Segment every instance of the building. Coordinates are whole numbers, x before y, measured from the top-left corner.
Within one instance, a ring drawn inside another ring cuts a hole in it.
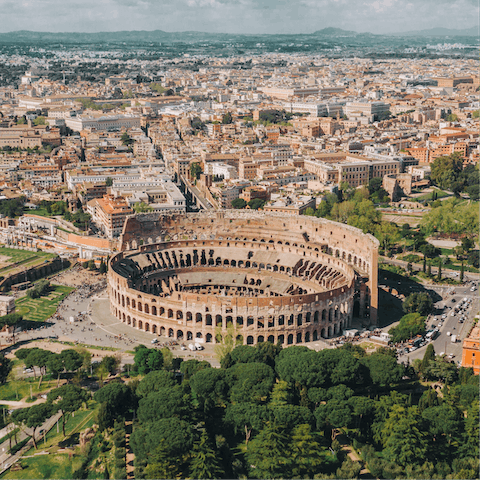
[[[120,252],[109,261],[108,290],[111,314],[127,326],[157,335],[161,335],[183,341],[216,342],[219,330],[225,335],[230,324],[235,330],[235,334],[244,344],[253,345],[265,341],[281,345],[305,344],[338,335],[351,326],[354,313],[375,323],[378,305],[377,277],[378,261],[378,240],[353,227],[313,217],[242,210],[221,212],[203,212],[181,216],[153,215],[129,217],[119,243]],[[363,281],[355,281],[359,272]]]
[[[87,212],[91,214],[92,220],[103,233],[110,239],[117,237],[122,233],[124,223],[127,216],[133,214],[134,211],[123,197],[115,197],[112,195],[104,195],[103,197],[91,200],[87,205]]]
[[[368,184],[372,178],[382,178],[386,175],[401,174],[402,165],[400,161],[386,156],[381,159],[369,158],[358,155],[341,152],[342,153],[321,154],[305,160],[304,165],[305,170],[314,173],[323,184],[328,185],[335,184],[340,185],[341,182],[347,182],[350,186],[354,188]]]
[[[0,295],[0,316],[4,316],[15,312],[15,297],[11,296]]]
[[[75,131],[79,132],[86,129],[101,131],[114,131],[123,129],[140,128],[141,124],[141,118],[138,116],[116,115],[109,116],[102,116],[98,117],[86,116],[78,116],[65,119],[66,126]]]
[[[344,108],[344,112],[350,119],[360,117],[365,117],[371,121],[380,119],[384,116],[388,114],[390,109],[390,105],[386,103],[379,101],[368,102],[362,101],[357,101],[355,102],[347,102]]]
[[[219,162],[209,162],[205,164],[204,174],[220,177],[226,180],[234,179],[238,178],[237,170],[235,167]]]
[[[480,374],[480,327],[474,327],[471,332],[469,336],[463,340],[461,367],[472,367],[476,375]]]
[[[321,103],[305,102],[290,102],[283,105],[286,111],[293,113],[306,113],[313,117],[321,117],[326,116],[328,112],[326,104]]]
[[[309,208],[316,209],[316,201],[314,197],[303,195],[297,195],[271,194],[271,201],[264,205],[264,211],[269,212],[275,212],[292,215],[301,215]]]
[[[319,88],[314,86],[312,87],[262,87],[258,89],[268,96],[285,100],[295,96],[305,97],[311,95],[317,95],[319,92]]]

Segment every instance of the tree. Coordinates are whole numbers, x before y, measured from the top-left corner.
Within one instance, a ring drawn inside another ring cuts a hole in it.
[[[435,360],[435,352],[434,347],[432,343],[430,343],[427,347],[424,356],[422,360],[420,371],[425,372],[429,366],[430,362]]]
[[[428,366],[423,373],[426,378],[433,380],[439,380],[448,385],[454,383],[458,378],[458,370],[455,364],[445,360],[443,357],[436,357],[434,361],[430,361]]]
[[[406,313],[418,313],[423,316],[427,315],[432,311],[433,307],[433,301],[430,296],[427,292],[416,292],[409,295],[404,301],[402,305],[403,311]]]
[[[129,146],[134,143],[135,140],[131,138],[127,132],[124,132],[121,137],[122,144],[125,146]]]
[[[47,367],[50,371],[52,374],[57,376],[57,388],[59,385],[60,375],[64,370],[65,369],[64,364],[62,360],[58,354],[52,354],[47,363]]]
[[[403,366],[397,363],[396,359],[389,355],[378,353],[374,353],[361,360],[369,369],[371,379],[374,384],[381,385],[387,385],[399,382],[403,375]]]
[[[464,444],[466,448],[468,453],[473,457],[478,458],[479,452],[479,447],[477,442],[471,441],[472,439],[479,438],[480,431],[479,426],[479,406],[478,393],[475,398],[467,410],[467,417],[465,421],[465,440]]]
[[[59,355],[64,364],[65,370],[69,372],[75,372],[82,367],[83,363],[84,363],[84,359],[81,354],[77,351],[73,349],[67,349],[62,351]]]
[[[247,452],[247,458],[251,468],[251,478],[266,478],[270,479],[281,478],[291,478],[291,466],[292,461],[289,449],[289,440],[288,436],[281,428],[274,424],[268,422],[266,426],[250,443]]]
[[[273,369],[267,365],[260,363],[250,363],[246,364],[237,364],[230,368],[226,372],[226,380],[230,387],[230,401],[234,403],[242,403],[246,402],[255,403],[266,403],[273,386],[275,379],[275,375]]]
[[[198,180],[203,172],[201,167],[199,163],[198,162],[194,162],[190,164],[190,177],[195,180]]]
[[[393,405],[389,415],[382,430],[384,453],[384,457],[404,467],[409,464],[415,464],[424,460],[427,447],[427,440],[424,433],[420,430],[421,420],[417,407],[411,407],[407,408],[400,405]]]
[[[49,351],[41,349],[33,349],[25,359],[25,365],[29,367],[35,367],[35,366],[39,368],[40,373],[39,388],[43,379],[43,376],[46,372],[47,365],[50,359],[54,354]]]
[[[463,168],[463,160],[461,154],[457,152],[450,155],[436,158],[431,165],[431,172],[430,177],[433,183],[443,188],[450,189],[457,180]]]
[[[176,386],[172,388],[162,388],[139,400],[138,417],[141,422],[145,424],[164,418],[176,417],[183,418],[187,416],[190,408],[189,402],[184,397],[183,392],[180,386]]]
[[[380,177],[375,177],[370,180],[368,185],[368,189],[370,194],[371,195],[378,191],[382,188],[383,183],[383,179]]]
[[[13,344],[15,344],[15,331],[16,327],[23,319],[22,315],[14,313],[11,313],[4,316],[0,317],[0,331],[4,328],[11,328],[13,329],[12,334],[13,340]]]
[[[133,205],[133,208],[136,213],[146,213],[151,212],[154,210],[152,206],[142,201],[140,202],[138,202]]]
[[[475,246],[475,242],[469,237],[463,237],[461,243],[461,248],[464,255],[468,255],[470,252]]]
[[[228,112],[224,114],[222,118],[222,124],[231,124],[232,122],[232,114],[229,112]]]
[[[13,367],[13,362],[9,359],[3,356],[0,356],[0,384],[4,384],[8,377]]]
[[[464,263],[462,259],[461,266],[460,275],[459,279],[460,283],[463,283],[464,279]]]
[[[88,393],[84,389],[72,384],[67,384],[48,392],[47,400],[53,404],[61,412],[63,420],[62,425],[62,431],[65,438],[66,435],[65,430],[65,426],[69,416],[78,409],[81,408],[82,404],[86,403],[89,397]]]
[[[94,399],[100,403],[106,403],[107,407],[114,413],[116,417],[125,415],[128,411],[136,406],[135,396],[129,386],[119,382],[113,381],[104,386],[94,394]]]
[[[310,425],[304,424],[299,424],[293,430],[290,446],[292,458],[292,469],[291,473],[293,478],[316,478],[313,476],[317,473],[322,461],[319,456],[320,446],[315,436],[311,431]]]
[[[99,273],[102,274],[106,273],[107,271],[107,266],[106,262],[102,259],[99,268]]]
[[[425,318],[418,313],[415,312],[404,315],[400,320],[399,324],[395,327],[393,327],[388,331],[391,336],[391,340],[395,343],[403,341],[425,332]]]
[[[224,473],[221,467],[215,451],[210,444],[206,431],[203,431],[199,441],[195,443],[192,452],[192,458],[190,464],[190,477],[196,479],[215,479],[223,477]]]
[[[236,329],[230,321],[226,326],[226,332],[219,326],[216,330],[216,339],[215,352],[217,357],[221,364],[222,364],[224,357],[230,353],[236,346],[242,344],[242,337],[238,335]]]
[[[244,199],[240,198],[238,198],[233,200],[232,200],[231,204],[233,209],[244,209],[247,204],[247,203]]]
[[[438,259],[438,267],[437,280],[440,281],[441,281],[442,277],[442,259],[440,256]]]
[[[113,184],[113,179],[111,177],[107,177],[105,180],[105,183],[106,187],[111,187]]]
[[[211,410],[217,405],[222,406],[226,403],[228,387],[225,378],[225,371],[211,368],[208,368],[197,371],[190,380],[190,386],[199,404],[199,406],[205,413]]]
[[[162,368],[163,364],[163,357],[162,352],[156,349],[149,349],[143,345],[140,345],[136,347],[135,346],[134,367],[142,376],[146,374],[153,370],[158,370]]]
[[[35,449],[37,449],[35,434],[36,429],[40,426],[51,416],[53,412],[52,405],[48,403],[40,403],[42,404],[35,405],[29,408],[25,411],[24,423],[27,427],[32,429],[32,440],[33,440]]]
[[[242,432],[245,437],[245,442],[247,446],[252,435],[253,431],[260,431],[263,427],[268,418],[268,411],[266,405],[259,405],[251,403],[238,403],[234,404],[230,403],[227,407],[225,415],[225,420],[226,424],[233,427],[235,434]]]
[[[258,198],[254,198],[248,202],[248,206],[253,210],[263,209],[264,203],[265,205],[265,200]]]
[[[174,458],[169,454],[169,450],[164,439],[161,439],[160,444],[149,454],[149,462],[144,471],[146,478],[159,479],[173,479],[182,477],[179,466]]]
[[[100,364],[101,364],[105,365],[106,370],[112,375],[116,373],[120,363],[120,358],[118,357],[108,355],[104,357],[103,358]]]
[[[156,392],[163,388],[172,388],[177,385],[177,383],[173,374],[169,372],[162,370],[156,370],[158,371],[153,371],[147,374],[139,383],[136,390],[136,395],[141,398],[145,397],[154,392]]]

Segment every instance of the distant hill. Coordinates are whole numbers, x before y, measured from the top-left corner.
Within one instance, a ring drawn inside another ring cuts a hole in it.
[[[172,42],[223,41],[234,38],[247,38],[252,39],[259,38],[268,40],[280,37],[305,37],[305,34],[257,34],[211,33],[195,31],[173,32],[168,32],[160,30],[148,31],[123,31],[90,33],[86,32],[38,32],[23,30],[0,34],[0,43],[24,43],[28,44],[38,42],[70,44],[119,43],[127,42],[138,43]],[[372,34],[367,32],[361,33],[334,27],[328,27],[316,31],[310,35],[318,37],[356,37],[357,39],[380,38],[384,36],[402,37],[409,36],[430,36],[434,37],[449,36],[478,36],[478,28],[474,27],[463,30],[456,30],[438,27],[427,30],[423,30],[404,32],[399,32],[387,35]]]
[[[403,32],[398,32],[390,34],[393,36],[479,36],[478,28],[479,27],[475,26],[468,29],[459,30],[457,29],[451,29],[440,27],[433,28],[424,30],[420,30]]]
[[[333,36],[353,36],[358,34],[358,33],[354,31],[344,30],[340,28],[330,27],[328,27],[321,30],[316,31],[312,34],[314,35]]]

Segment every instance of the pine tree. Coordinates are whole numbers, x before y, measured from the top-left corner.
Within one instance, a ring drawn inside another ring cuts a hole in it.
[[[224,473],[221,467],[215,451],[209,444],[207,433],[204,431],[201,436],[199,442],[194,445],[190,467],[190,477],[196,479],[211,479],[222,478]]]
[[[460,283],[463,283],[464,279],[464,263],[462,260],[461,267],[460,275],[459,279]]]
[[[437,279],[439,282],[442,278],[442,260],[443,259],[439,258],[438,270]]]
[[[426,257],[424,254],[423,261],[423,273],[426,273]]]
[[[427,274],[430,278],[431,274],[431,266],[430,261],[427,266]]]
[[[430,362],[435,360],[435,352],[434,347],[432,343],[430,343],[427,347],[424,356],[420,365],[420,372],[424,375]]]
[[[281,478],[291,478],[291,454],[289,450],[290,439],[284,431],[278,426],[268,422],[266,426],[249,444],[247,454],[248,461],[251,466],[251,478],[266,478],[270,479]]]

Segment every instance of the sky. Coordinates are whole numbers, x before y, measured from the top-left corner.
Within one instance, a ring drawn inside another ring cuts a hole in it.
[[[309,33],[329,27],[380,34],[443,27],[455,29],[469,28],[479,24],[479,0],[0,0],[0,32],[23,30],[58,32],[89,32],[131,30],[195,31],[233,33]]]

